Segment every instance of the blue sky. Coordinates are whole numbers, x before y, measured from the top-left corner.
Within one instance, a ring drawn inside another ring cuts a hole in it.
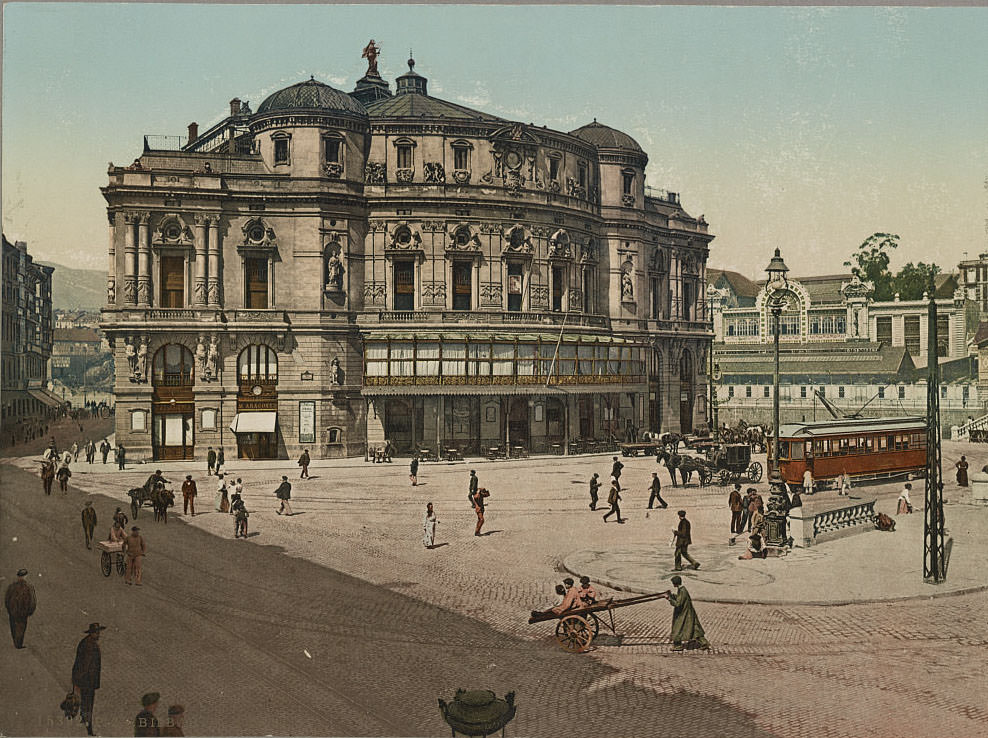
[[[311,76],[348,91],[367,68],[359,53],[371,37],[382,47],[381,73],[390,80],[403,72],[410,47],[433,95],[515,119],[568,131],[595,118],[634,136],[648,153],[647,184],[680,192],[683,204],[694,215],[704,214],[715,234],[709,263],[758,276],[777,246],[796,275],[834,272],[862,240],[874,231],[899,233],[903,243],[892,264],[931,259],[950,269],[963,255],[988,251],[988,63],[988,10],[981,8],[762,8],[551,6],[409,6],[90,4],[11,3],[4,6],[3,89],[3,228],[8,237],[27,240],[32,254],[71,266],[105,268],[107,235],[102,195],[107,163],[127,164],[140,153],[143,133],[183,135],[190,120],[204,128],[220,119],[234,95],[258,105],[268,93]]]

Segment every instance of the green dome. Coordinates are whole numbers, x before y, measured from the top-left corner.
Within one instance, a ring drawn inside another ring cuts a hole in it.
[[[323,83],[310,79],[275,92],[264,100],[257,109],[257,115],[281,111],[304,110],[313,110],[330,111],[366,117],[367,113],[365,108],[348,94]]]

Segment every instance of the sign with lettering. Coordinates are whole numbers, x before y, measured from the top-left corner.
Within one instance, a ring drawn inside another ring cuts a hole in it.
[[[315,401],[299,401],[299,444],[308,444],[315,443]]]

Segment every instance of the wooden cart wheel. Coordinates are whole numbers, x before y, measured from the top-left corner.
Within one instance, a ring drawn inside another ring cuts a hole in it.
[[[719,479],[719,483],[721,486],[725,486],[729,484],[731,479],[731,473],[728,469],[724,469],[720,471]]]
[[[110,553],[106,551],[101,552],[100,564],[102,572],[106,578],[110,576],[112,569],[112,563]]]
[[[116,561],[116,565],[117,573],[122,576],[126,573],[126,563],[123,554],[117,554]]]
[[[586,619],[578,615],[569,615],[560,619],[556,629],[556,638],[565,651],[576,653],[585,651],[592,642],[594,635],[593,629]]]
[[[591,640],[597,637],[600,627],[600,617],[594,613],[590,613],[588,621],[592,629],[592,636]]]
[[[760,481],[762,477],[762,465],[758,462],[752,462],[748,470],[749,480],[753,483]]]
[[[138,515],[139,508],[139,504],[136,497],[132,497],[131,507],[133,518],[136,522]]]

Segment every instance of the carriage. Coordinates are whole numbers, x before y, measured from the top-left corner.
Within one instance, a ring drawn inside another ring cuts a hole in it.
[[[616,600],[612,598],[598,601],[588,607],[572,608],[556,615],[550,611],[534,614],[528,619],[529,624],[554,620],[558,620],[555,630],[555,638],[563,649],[571,653],[581,653],[589,648],[599,632],[601,625],[617,636],[613,611],[618,608],[646,603],[667,597],[669,591]]]
[[[110,576],[115,565],[118,575],[124,575],[126,567],[123,551],[122,552],[123,542],[100,541],[95,545],[100,552],[100,567],[103,574],[106,578]]]
[[[745,478],[752,483],[756,483],[761,480],[763,473],[763,467],[759,462],[751,460],[751,446],[747,443],[735,443],[733,444],[724,444],[712,453],[712,461],[717,470],[719,484],[723,486],[731,483],[738,482]]]

